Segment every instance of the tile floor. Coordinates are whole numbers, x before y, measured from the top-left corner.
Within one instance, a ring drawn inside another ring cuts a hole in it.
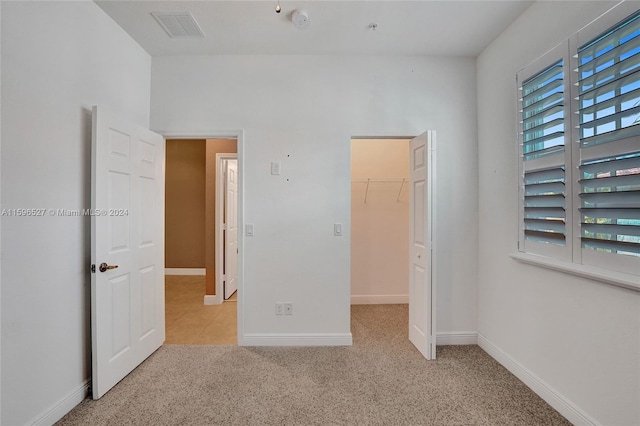
[[[237,345],[237,292],[230,301],[226,301],[219,305],[203,305],[203,299],[205,292],[205,276],[177,276],[173,275],[165,277],[166,344],[226,345]]]

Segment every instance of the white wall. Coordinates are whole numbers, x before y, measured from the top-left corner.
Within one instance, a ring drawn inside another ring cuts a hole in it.
[[[482,53],[477,62],[479,153],[479,304],[478,329],[482,345],[498,354],[532,378],[537,378],[546,397],[559,396],[555,406],[576,423],[591,422],[604,425],[640,425],[640,294],[635,292],[541,268],[518,263],[508,256],[516,250],[517,232],[517,187],[516,92],[515,75],[518,70],[564,40],[612,6],[611,2],[537,2],[529,9]]]
[[[438,331],[476,331],[477,207],[475,184],[477,173],[475,59],[469,58],[401,57],[275,56],[155,57],[152,64],[152,129],[157,131],[190,132],[217,129],[245,129],[244,166],[244,221],[255,225],[255,236],[245,238],[244,257],[245,333],[264,337],[294,333],[344,336],[349,333],[350,178],[349,153],[351,136],[393,136],[416,135],[428,129],[438,130],[439,159],[450,166],[439,168],[443,190],[437,202],[442,234],[448,238],[440,244]],[[294,316],[274,316],[274,304],[280,300],[294,303]],[[276,160],[282,162],[282,176],[269,175],[269,163]],[[343,238],[332,236],[335,222],[346,224]]]
[[[409,139],[356,139],[351,142],[351,259],[351,300],[353,304],[408,303],[409,280],[409,184],[398,179],[409,179]],[[379,182],[375,180],[391,178],[396,180]],[[363,179],[374,179],[367,184]]]
[[[90,166],[91,106],[95,104],[104,106],[141,125],[149,125],[150,73],[151,58],[92,2],[6,2],[2,1],[2,143],[1,152],[2,208],[90,208]],[[90,217],[45,217],[2,217],[2,424],[13,425],[31,424],[39,419],[50,424],[84,398],[86,380],[90,377],[90,311],[89,307]]]

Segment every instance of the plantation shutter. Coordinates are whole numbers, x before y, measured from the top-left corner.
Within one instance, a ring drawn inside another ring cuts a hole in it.
[[[636,13],[578,49],[578,66],[577,73],[580,158],[579,169],[579,185],[581,228],[580,236],[583,250],[635,256],[640,256],[640,13]]]
[[[565,114],[563,61],[560,60],[523,82],[521,88],[521,133],[523,169],[523,225],[525,240],[558,245],[566,245],[565,140]]]

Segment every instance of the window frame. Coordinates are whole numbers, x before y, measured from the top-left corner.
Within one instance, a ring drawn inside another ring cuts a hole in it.
[[[573,202],[576,207],[573,211],[573,232],[575,236],[573,243],[573,262],[580,264],[636,275],[640,275],[640,256],[624,256],[582,248],[581,231],[582,218],[579,208],[581,204],[580,195],[580,185],[576,179],[572,183]],[[638,8],[617,7],[609,13],[579,31],[568,40],[570,52],[575,52],[571,57],[572,78],[571,82],[571,111],[579,111],[579,87],[576,83],[578,75],[578,52],[581,47],[600,35],[638,12]],[[585,148],[581,148],[580,131],[578,114],[571,114],[576,123],[571,126],[572,135],[571,140],[572,156],[573,160],[572,169],[577,171],[582,162],[582,158],[586,156],[591,159],[609,156],[624,151],[635,150],[634,141],[640,140],[640,135],[624,136],[614,142],[610,142]],[[580,172],[576,172],[578,179]]]
[[[517,107],[518,115],[518,202],[518,250],[522,252],[559,259],[569,262],[571,261],[571,252],[570,247],[572,239],[573,228],[571,224],[569,214],[572,210],[572,196],[568,191],[571,172],[567,167],[571,159],[570,138],[571,134],[570,127],[570,106],[568,101],[567,84],[570,75],[569,48],[565,42],[558,45],[517,73],[516,80],[518,95]],[[564,178],[565,186],[565,245],[558,245],[539,242],[525,238],[525,214],[524,210],[525,198],[525,188],[524,181],[528,163],[531,169],[538,170],[557,166],[559,156],[548,156],[524,161],[524,154],[523,125],[522,108],[523,110],[521,88],[523,83],[547,69],[558,61],[562,61],[564,118],[564,148],[562,158],[564,162],[565,174]]]
[[[578,114],[578,87],[576,83],[578,64],[578,49],[604,32],[638,12],[638,6],[625,2],[618,5],[519,71],[516,76],[518,98],[517,102],[518,122],[517,138],[518,142],[518,236],[517,253],[510,254],[512,258],[519,261],[591,279],[640,292],[640,257],[612,254],[583,248],[581,237],[581,200],[579,195],[581,188],[579,167],[581,163],[581,153],[580,132]],[[524,185],[525,162],[523,150],[522,99],[520,90],[523,82],[561,60],[563,61],[565,152],[564,150],[565,172],[565,246],[536,242],[525,238]],[[592,153],[597,151],[604,156],[612,154],[612,145],[605,144],[585,149]],[[633,144],[640,136],[631,136],[627,141],[613,142],[617,145]]]

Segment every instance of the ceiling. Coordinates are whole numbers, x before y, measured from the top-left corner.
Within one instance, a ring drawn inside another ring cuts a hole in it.
[[[476,56],[534,2],[528,0],[470,1],[446,0],[398,1],[331,0],[297,1],[281,0],[282,13],[275,14],[276,0],[247,1],[243,0],[173,1],[159,0],[126,1],[118,0],[104,0],[95,2],[152,56],[230,54],[309,54],[366,55],[421,55]],[[169,37],[152,16],[151,12],[190,12],[206,34],[205,38],[178,39]],[[291,21],[291,11],[301,9],[308,13],[311,24],[306,30],[295,27]],[[368,27],[373,23],[377,24],[375,31]]]

